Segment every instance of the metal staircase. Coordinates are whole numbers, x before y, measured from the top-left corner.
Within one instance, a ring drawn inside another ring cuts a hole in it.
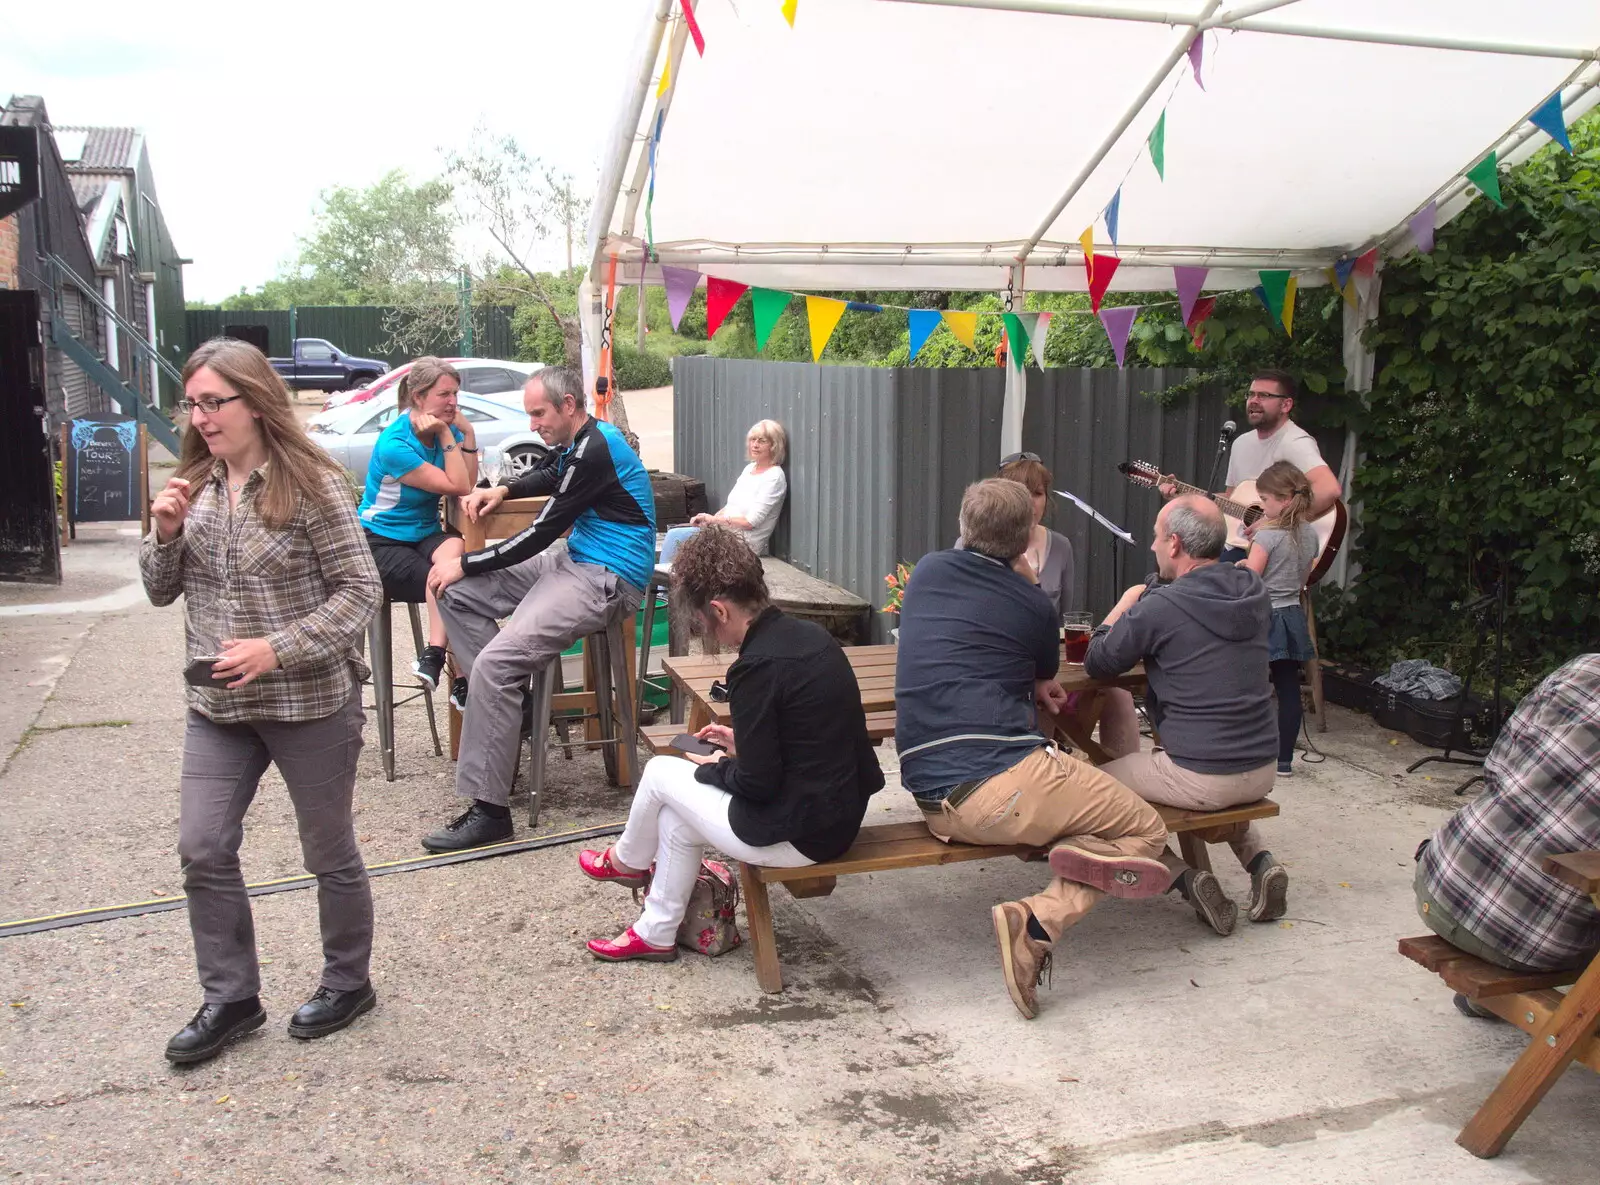
[[[100,296],[94,284],[77,275],[68,263],[59,256],[52,254],[44,257],[50,271],[51,327],[52,343],[63,351],[102,391],[115,400],[124,414],[145,425],[149,434],[175,457],[179,454],[179,435],[176,426],[159,408],[146,402],[140,394],[127,386],[117,371],[91,346],[73,333],[62,300],[63,286],[68,282],[102,314],[112,321],[133,349],[181,388],[181,372],[145,339],[145,330],[125,318]]]

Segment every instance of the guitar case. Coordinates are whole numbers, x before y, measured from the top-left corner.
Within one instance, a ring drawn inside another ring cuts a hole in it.
[[[1327,702],[1369,714],[1381,727],[1404,733],[1418,743],[1432,748],[1462,750],[1473,749],[1473,736],[1484,737],[1489,733],[1489,705],[1476,694],[1468,696],[1463,712],[1461,695],[1443,700],[1427,699],[1378,687],[1375,681],[1383,672],[1337,663],[1324,663],[1322,670],[1324,695]]]

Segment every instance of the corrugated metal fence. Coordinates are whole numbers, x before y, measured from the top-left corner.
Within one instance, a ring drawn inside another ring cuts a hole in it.
[[[992,475],[998,457],[1005,374],[1000,369],[860,368],[691,357],[674,359],[675,468],[706,481],[709,502],[718,507],[745,463],[744,438],[751,424],[765,417],[779,420],[789,432],[788,499],[773,542],[774,553],[881,606],[885,576],[896,563],[954,543],[961,493],[970,482]],[[1072,491],[1135,536],[1137,546],[1121,544],[1074,506],[1058,497],[1046,522],[1071,540],[1076,558],[1077,602],[1099,615],[1110,608],[1122,588],[1154,568],[1148,546],[1160,495],[1130,484],[1115,467],[1123,459],[1145,459],[1197,485],[1207,481],[1222,421],[1243,416],[1218,388],[1189,393],[1164,404],[1151,396],[1194,376],[1187,370],[1062,369],[1029,372],[1023,445],[1051,467],[1057,488]],[[1323,456],[1337,471],[1342,439],[1323,440]],[[887,620],[878,614],[874,633],[886,639]]]
[[[347,353],[360,357],[377,358],[397,366],[415,355],[389,349],[390,335],[384,319],[394,311],[380,306],[302,306],[294,309],[294,334],[299,337],[323,338]],[[289,310],[243,311],[215,309],[191,309],[186,312],[187,339],[192,347],[223,333],[227,325],[266,326],[269,337],[269,351],[273,356],[288,357],[292,345]],[[474,340],[472,357],[515,359],[518,345],[512,326],[512,308],[505,306],[481,306],[474,309]],[[461,343],[453,330],[432,343],[431,352],[449,356],[459,356]]]

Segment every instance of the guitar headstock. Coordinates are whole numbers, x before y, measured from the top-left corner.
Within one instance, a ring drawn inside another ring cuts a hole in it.
[[[1157,488],[1164,478],[1158,466],[1144,460],[1130,460],[1118,464],[1118,469],[1127,479],[1135,484],[1149,488]]]

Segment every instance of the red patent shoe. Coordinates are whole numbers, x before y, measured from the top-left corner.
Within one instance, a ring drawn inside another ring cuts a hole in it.
[[[590,849],[581,850],[578,859],[580,870],[591,879],[619,884],[631,888],[643,888],[647,886],[649,878],[647,873],[624,873],[618,870],[612,860],[612,849],[608,848],[600,852]]]
[[[660,948],[646,944],[630,926],[616,940],[589,940],[586,945],[595,958],[607,961],[641,960],[661,962],[675,961],[679,955],[676,945]]]

